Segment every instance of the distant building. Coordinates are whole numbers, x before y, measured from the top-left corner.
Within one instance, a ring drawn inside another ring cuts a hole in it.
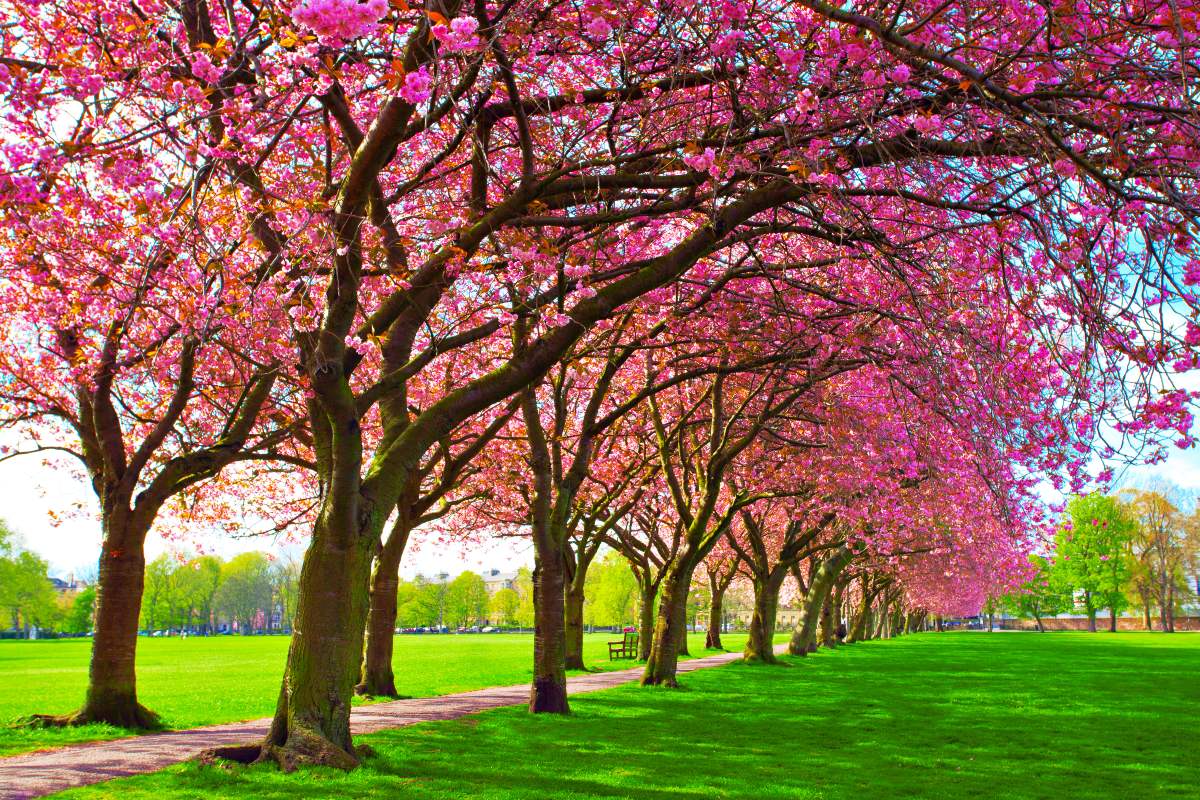
[[[515,588],[516,572],[502,572],[496,569],[491,569],[483,572],[482,575],[489,595],[493,595],[503,589],[511,589]]]
[[[88,586],[87,582],[76,579],[74,573],[70,573],[65,579],[49,576],[48,580],[53,588],[61,594],[80,591]]]

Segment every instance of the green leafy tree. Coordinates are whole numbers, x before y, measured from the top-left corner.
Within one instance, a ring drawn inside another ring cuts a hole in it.
[[[514,589],[504,588],[497,591],[490,601],[490,618],[494,624],[507,627],[517,624],[517,617],[520,604],[520,596]]]
[[[88,586],[81,590],[72,598],[70,606],[63,619],[61,629],[64,633],[83,634],[93,631],[95,610],[95,598],[96,594],[94,586]]]
[[[1021,618],[1034,620],[1039,631],[1045,632],[1042,618],[1055,615],[1071,608],[1072,602],[1070,592],[1064,590],[1060,582],[1055,580],[1052,562],[1042,556],[1034,554],[1028,558],[1035,571],[1034,575],[1015,592],[1005,597],[1002,606],[1011,613]]]
[[[630,568],[627,560],[614,551],[609,551],[593,564],[587,575],[586,586],[585,624],[597,626],[620,626],[634,623],[637,615],[638,585],[636,577]]]
[[[48,564],[35,554],[22,548],[17,536],[4,522],[0,520],[0,614],[7,615],[13,629],[27,631],[33,627],[53,628],[60,619],[60,612],[55,592],[48,578]]]
[[[250,633],[259,611],[269,612],[271,602],[270,561],[264,553],[251,552],[238,555],[222,566],[220,580],[214,598],[214,604],[217,610],[237,622],[242,633]]]
[[[444,604],[447,586],[443,581],[432,581],[422,575],[418,575],[412,582],[401,581],[398,590],[397,624],[403,627],[431,627],[439,624],[440,615]]]
[[[176,602],[175,573],[178,565],[176,559],[164,554],[147,563],[145,571],[144,588],[141,610],[141,627],[148,631],[173,627],[173,607]]]
[[[220,558],[210,555],[195,558],[180,566],[176,572],[176,589],[180,597],[180,602],[183,609],[183,618],[179,623],[181,627],[210,629],[215,595],[221,578],[222,562]]]
[[[1052,582],[1058,588],[1078,594],[1080,603],[1088,616],[1088,630],[1094,632],[1096,628],[1096,616],[1099,609],[1108,608],[1110,613],[1110,629],[1115,631],[1117,614],[1129,605],[1123,590],[1129,580],[1130,570],[1127,558],[1130,542],[1138,526],[1127,508],[1114,497],[1095,493],[1072,499],[1067,508],[1067,519],[1057,533],[1055,541],[1055,563]]]
[[[270,568],[270,578],[274,603],[280,614],[280,624],[288,630],[292,629],[298,596],[301,565],[299,561],[293,558],[286,556],[273,561]]]
[[[487,618],[489,600],[485,580],[478,574],[471,571],[464,571],[450,583],[446,591],[444,620],[446,624],[452,627],[458,627],[479,624]]]
[[[523,567],[518,570],[514,583],[514,588],[520,598],[516,616],[517,625],[523,628],[533,627],[534,621],[533,580],[532,572],[527,568]]]

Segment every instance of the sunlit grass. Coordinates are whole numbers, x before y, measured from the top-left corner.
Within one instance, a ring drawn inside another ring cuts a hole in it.
[[[228,637],[140,638],[138,650],[138,689],[142,703],[161,714],[168,727],[181,728],[266,717],[274,711],[289,639],[281,636]],[[3,727],[11,719],[36,713],[63,714],[80,707],[85,689],[91,641],[80,640],[0,641],[0,755],[77,742],[128,735],[125,731],[97,725],[61,730],[34,730]],[[397,689],[407,696],[424,697],[529,681],[532,675],[532,634],[482,634],[478,635],[405,635],[396,637],[394,662]],[[627,668],[637,663],[628,661],[608,662],[607,642],[620,634],[598,633],[585,636],[585,661],[594,668]],[[689,642],[693,653],[703,655],[703,634],[695,634]],[[729,633],[726,647],[742,646],[746,636]]]
[[[352,774],[317,768],[285,776],[272,767],[220,769],[187,764],[159,773],[74,791],[67,797],[174,798],[584,798],[852,798],[858,800],[881,798],[1182,798],[1200,794],[1197,712],[1200,707],[1200,635],[975,634],[924,634],[856,645],[771,667],[736,665],[687,674],[682,691],[625,687],[572,699],[572,717],[533,717],[518,708],[493,711],[452,722],[429,723],[363,737],[378,753]]]

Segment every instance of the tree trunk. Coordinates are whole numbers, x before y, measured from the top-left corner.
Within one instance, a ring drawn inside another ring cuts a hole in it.
[[[583,658],[583,617],[585,597],[582,582],[575,579],[567,590],[565,596],[565,669],[571,669],[582,670],[586,668]]]
[[[845,641],[849,644],[859,642],[866,636],[871,620],[871,605],[873,598],[870,593],[864,592],[861,604]]]
[[[1118,629],[1118,622],[1116,609],[1110,606],[1109,611],[1109,632],[1116,633]]]
[[[824,608],[837,577],[853,557],[849,548],[842,547],[826,558],[812,576],[801,616],[790,638],[788,652],[794,656],[805,656],[815,643],[816,629],[818,616]]]
[[[721,640],[723,609],[722,610],[724,589],[718,588],[713,590],[711,595],[710,610],[705,643],[706,649],[724,650]]]
[[[684,600],[679,612],[680,618],[679,623],[682,629],[677,652],[678,655],[690,655],[688,647],[688,619],[687,615],[688,607],[688,599],[690,595],[690,580],[689,578],[688,589],[684,596]]]
[[[691,580],[698,558],[690,553],[680,553],[674,562],[665,567],[666,572],[660,585],[661,597],[652,641],[644,673],[641,681],[642,685],[662,685],[674,687],[678,685],[676,675],[681,638],[685,638],[686,603]]]
[[[535,614],[534,673],[528,710],[532,713],[547,713],[568,714],[569,710],[566,689],[565,559],[562,551],[549,537],[540,542],[535,535],[537,556],[533,577],[534,608]]]
[[[398,568],[408,535],[407,528],[401,533],[397,526],[389,537],[376,560],[371,578],[368,616],[365,633],[366,639],[365,651],[361,669],[360,682],[354,689],[360,695],[390,697],[398,696],[393,673],[393,649],[397,610]],[[399,534],[402,540],[395,546],[393,541]]]
[[[1096,617],[1097,611],[1092,605],[1090,594],[1085,596],[1086,609],[1088,620],[1088,624],[1087,629],[1089,633],[1097,633]]]
[[[368,605],[372,555],[379,530],[370,531],[371,519],[348,534],[332,530],[327,509],[318,520],[301,570],[295,625],[276,712],[259,759],[274,758],[285,771],[301,764],[315,764],[350,769],[359,763],[352,744],[349,722],[352,696],[359,677]]]
[[[125,728],[153,728],[159,725],[158,716],[138,703],[136,689],[136,651],[138,639],[138,625],[144,585],[145,558],[143,549],[147,530],[133,529],[131,521],[124,519],[105,520],[105,533],[98,571],[94,631],[87,692],[83,708],[64,720],[72,724],[104,723]]]
[[[836,588],[826,596],[820,612],[818,631],[821,646],[830,649],[835,648],[839,643],[837,633],[837,625],[839,621],[839,614],[835,612],[835,605],[834,596]]]
[[[641,588],[641,599],[639,613],[639,660],[644,661],[648,660],[653,639],[655,612],[654,602],[658,591],[658,584],[646,579]]]
[[[754,607],[749,628],[749,637],[745,646],[743,659],[748,662],[755,661],[766,663],[776,663],[773,646],[779,594],[786,571],[777,568],[778,575],[772,574],[765,579],[755,579],[754,584]]]

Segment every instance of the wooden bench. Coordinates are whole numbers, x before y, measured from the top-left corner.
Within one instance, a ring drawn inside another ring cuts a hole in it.
[[[638,632],[635,630],[624,631],[623,639],[619,641],[610,641],[608,644],[610,661],[617,659],[636,659],[638,654]]]

